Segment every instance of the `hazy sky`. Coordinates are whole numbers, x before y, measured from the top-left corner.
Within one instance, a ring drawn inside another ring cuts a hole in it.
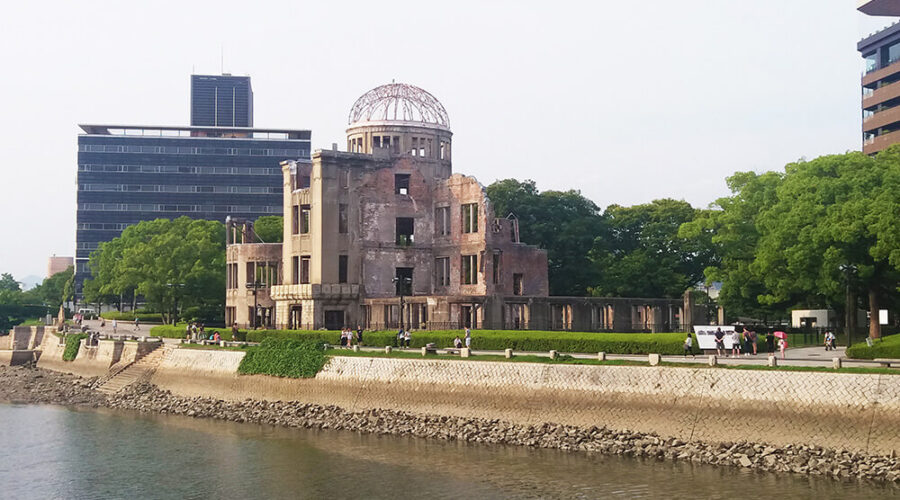
[[[894,21],[888,18],[868,18],[855,11],[856,0],[759,0],[751,2],[712,0],[581,1],[313,2],[294,1],[10,2],[0,14],[0,95],[3,101],[0,125],[0,207],[4,216],[0,270],[19,277],[44,274],[48,255],[74,255],[77,123],[188,125],[190,73],[220,73],[220,51],[224,47],[226,72],[252,75],[256,126],[312,129],[314,149],[343,143],[348,112],[357,96],[392,79],[426,88],[447,108],[454,134],[454,171],[476,176],[485,185],[502,178],[534,179],[540,189],[579,189],[602,207],[614,203],[630,205],[668,196],[702,206],[727,193],[723,179],[735,171],[781,169],[786,162],[860,148],[860,57],[854,47],[862,36]]]

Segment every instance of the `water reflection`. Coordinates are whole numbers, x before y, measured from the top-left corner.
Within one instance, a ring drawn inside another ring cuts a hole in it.
[[[791,475],[780,475],[678,463],[649,461],[503,446],[487,446],[342,432],[298,430],[157,415],[148,416],[104,411],[74,411],[60,407],[0,405],[0,485],[0,497],[23,498],[424,498],[729,498],[741,497],[818,498],[886,498],[898,494],[897,488]]]

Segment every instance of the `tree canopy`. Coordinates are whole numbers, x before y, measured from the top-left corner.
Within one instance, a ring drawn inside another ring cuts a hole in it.
[[[278,243],[283,242],[283,216],[260,216],[254,223],[254,230],[259,239],[266,243]]]

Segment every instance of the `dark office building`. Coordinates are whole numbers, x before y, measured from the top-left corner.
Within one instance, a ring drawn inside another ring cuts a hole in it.
[[[249,76],[233,76],[226,74],[222,75],[191,75],[191,126],[248,127],[253,127],[253,93]]]
[[[283,181],[280,162],[289,159],[309,161],[311,132],[306,130],[256,129],[220,127],[163,127],[80,125],[84,132],[78,138],[76,265],[76,289],[80,293],[82,281],[90,273],[87,263],[89,255],[100,243],[118,236],[124,228],[140,221],[185,216],[193,218],[223,221],[228,215],[253,219],[265,215],[282,215]]]
[[[857,48],[865,60],[865,67],[861,82],[862,87],[863,141],[863,153],[874,154],[900,141],[900,24],[894,23],[886,28],[865,38],[858,43]],[[858,9],[866,14],[876,16],[900,16],[900,0],[872,0],[861,2]]]

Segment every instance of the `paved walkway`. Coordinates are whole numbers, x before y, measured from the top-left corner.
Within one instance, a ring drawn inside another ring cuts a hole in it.
[[[832,367],[832,358],[842,358],[843,366],[859,366],[870,367],[879,366],[870,362],[853,360],[845,358],[845,347],[839,347],[833,351],[826,351],[823,346],[789,348],[786,352],[786,360],[778,359],[780,365],[791,366]],[[736,358],[720,357],[717,363],[725,365],[767,365],[767,353],[762,352],[756,355],[742,356]],[[150,335],[150,330],[155,324],[142,324],[136,331],[132,322],[119,321],[116,333],[120,335]],[[677,355],[671,356],[666,355],[661,358],[664,362],[687,363],[707,363],[706,355],[689,356],[685,357]],[[97,330],[104,334],[113,334],[112,321],[107,321],[105,327],[101,328],[99,320],[88,320],[84,322],[93,330]],[[616,359],[642,361],[647,361],[647,355],[624,355],[608,354],[606,359]],[[473,351],[473,355],[503,355],[504,351],[494,350],[483,350],[477,349],[477,335],[473,336],[476,347]],[[581,359],[596,359],[596,353],[562,353]],[[525,355],[547,356],[548,352],[523,352],[517,351],[516,354]],[[210,328],[209,331],[217,330],[225,337],[230,337],[229,329],[219,328]],[[362,351],[383,351],[383,347],[375,347],[363,346]],[[164,343],[180,343],[180,339],[172,339],[164,338]],[[418,351],[420,348],[410,348],[410,351]]]

